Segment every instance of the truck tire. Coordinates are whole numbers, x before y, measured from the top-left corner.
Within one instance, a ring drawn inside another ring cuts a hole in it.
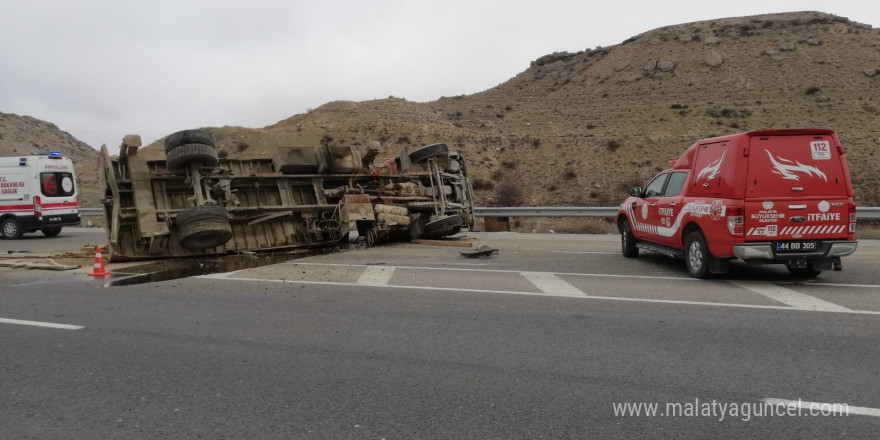
[[[181,145],[166,153],[166,166],[169,171],[174,171],[184,169],[189,163],[197,162],[206,167],[215,167],[219,166],[219,160],[217,152],[215,148],[209,145],[196,143]]]
[[[166,154],[170,151],[182,145],[191,144],[201,144],[216,147],[212,136],[208,132],[201,130],[183,130],[170,135],[165,139],[164,144]]]
[[[458,214],[447,216],[424,224],[422,237],[431,238],[437,238],[445,236],[453,235],[460,232],[463,221],[462,217]]]
[[[636,241],[632,233],[632,229],[627,218],[623,218],[620,225],[621,243],[622,253],[624,257],[631,258],[636,258],[639,254],[639,249],[636,244]]]
[[[710,273],[709,269],[712,258],[704,237],[700,231],[693,231],[687,237],[685,243],[685,263],[688,271],[691,276],[698,279],[704,279],[708,277]]]
[[[42,228],[41,231],[45,236],[49,237],[53,237],[59,235],[62,229],[62,227],[45,227],[47,228]]]
[[[433,157],[446,156],[449,150],[446,144],[439,143],[422,147],[415,150],[409,154],[409,158],[412,163],[419,163]]]
[[[0,222],[0,233],[4,239],[17,239],[21,238],[24,232],[18,220],[13,217],[10,217],[5,219]]]
[[[213,248],[223,244],[230,240],[233,234],[226,210],[222,206],[212,205],[195,206],[182,212],[176,218],[179,242],[184,248],[198,250]]]
[[[790,273],[794,276],[800,278],[814,278],[820,275],[822,272],[821,270],[817,270],[812,267],[812,265],[808,265],[808,267],[803,268],[799,268],[788,266],[787,267]]]

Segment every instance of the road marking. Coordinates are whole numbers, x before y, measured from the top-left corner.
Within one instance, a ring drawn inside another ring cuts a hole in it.
[[[762,402],[776,406],[782,406],[821,411],[823,409],[829,410],[834,409],[841,412],[845,415],[863,415],[875,417],[880,417],[880,409],[867,407],[856,407],[841,403],[833,403],[810,402],[800,400],[792,400],[772,398],[761,399]]]
[[[766,282],[750,281],[729,281],[734,285],[762,295],[774,300],[801,310],[828,311],[836,312],[839,311],[850,311],[851,309],[804,294],[793,290],[771,284]]]
[[[786,306],[761,305],[726,303],[673,300],[663,300],[640,298],[615,297],[585,295],[578,297],[585,299],[666,304],[708,306],[738,308],[795,311],[803,311],[805,310]],[[473,293],[508,294],[521,295],[546,296],[556,296],[558,295],[539,292],[533,292],[498,290],[420,286],[396,285],[389,284],[381,287],[397,289]],[[312,285],[321,285],[351,287],[366,287],[355,283],[309,281],[253,278],[230,277],[223,274],[209,274],[195,277],[204,279],[225,280],[264,283],[282,283]],[[819,310],[825,312],[833,312],[870,315],[880,315],[880,311],[844,310]]]
[[[552,272],[556,275],[571,276],[602,277],[613,278],[640,279],[646,279],[654,281],[661,280],[672,280],[698,282],[703,281],[698,279],[690,277],[672,277],[652,276],[630,275],[605,274],[589,273],[566,273]],[[442,267],[412,266],[382,266],[385,267],[393,267],[397,269],[429,270],[438,271],[465,271],[474,272],[497,273],[519,274],[523,271],[511,270],[487,269],[477,269]],[[373,267],[372,265],[358,264],[324,263],[294,262],[288,263],[280,263],[278,264],[313,266],[348,267]]]
[[[614,252],[592,251],[568,251],[559,250],[555,251],[552,251],[552,253],[575,254],[591,254],[612,255],[616,255],[621,253],[619,252]]]
[[[82,326],[63,324],[44,322],[33,321],[12,319],[0,318],[0,323],[20,325],[34,326],[50,328],[72,330],[77,330],[86,328]]]
[[[573,286],[552,273],[544,272],[521,272],[521,275],[543,292],[555,296],[584,297],[586,294],[574,286]]]
[[[387,285],[394,273],[396,267],[390,266],[367,266],[362,274],[356,282],[357,285],[378,286],[383,286]]]

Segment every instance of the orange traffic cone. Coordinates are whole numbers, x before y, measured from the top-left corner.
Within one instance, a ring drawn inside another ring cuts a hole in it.
[[[105,270],[105,266],[103,260],[100,246],[96,246],[93,272],[88,274],[90,276],[103,277],[112,273]]]

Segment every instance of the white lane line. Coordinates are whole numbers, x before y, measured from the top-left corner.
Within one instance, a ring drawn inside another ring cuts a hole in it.
[[[648,299],[642,298],[614,297],[585,295],[579,297],[585,299],[668,304],[708,306],[755,309],[795,311],[802,311],[804,310],[785,306],[759,305],[692,301]],[[507,294],[541,296],[555,296],[548,293],[517,291],[436,287],[424,286],[391,285],[390,284],[382,287],[397,289],[453,292]],[[224,277],[213,275],[202,275],[195,278],[265,283],[280,283],[353,287],[365,287],[354,283],[306,281],[271,279]],[[846,309],[834,312],[842,313],[872,315],[880,315],[880,311],[873,311],[851,310]]]
[[[356,282],[357,285],[378,286],[386,286],[395,272],[395,267],[391,266],[367,266],[362,274]]]
[[[44,322],[33,321],[12,319],[0,318],[0,323],[33,326],[50,328],[72,330],[77,330],[86,328],[82,326],[63,324]]]
[[[771,284],[766,282],[750,281],[729,281],[734,285],[762,295],[774,300],[802,310],[827,311],[850,311],[851,309],[804,294],[793,290]]]
[[[556,296],[583,297],[587,295],[577,288],[551,273],[543,272],[522,272],[520,274],[544,293]]]
[[[615,252],[593,251],[564,251],[559,250],[555,251],[552,251],[552,253],[573,254],[590,254],[611,255],[616,255],[621,253],[619,252]]]
[[[690,281],[695,282],[704,281],[690,277],[672,277],[650,276],[585,273],[569,273],[551,272],[557,275],[616,278],[637,279],[648,279],[653,281],[662,280]],[[512,270],[486,269],[477,269],[442,267],[411,266],[382,266],[385,267],[393,267],[397,269],[429,270],[440,271],[458,271],[475,272],[520,274],[522,271]],[[341,267],[371,267],[371,265],[359,264],[321,263],[295,262],[297,263],[279,263],[289,265],[318,266]]]
[[[880,409],[867,407],[857,407],[842,403],[832,403],[810,402],[799,400],[793,400],[773,398],[766,398],[760,400],[769,405],[799,408],[815,412],[813,415],[818,414],[825,414],[821,411],[837,411],[836,415],[863,415],[876,417],[880,417]]]

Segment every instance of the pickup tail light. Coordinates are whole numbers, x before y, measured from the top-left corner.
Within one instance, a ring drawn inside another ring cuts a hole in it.
[[[731,235],[740,237],[744,235],[744,207],[734,207],[728,206],[726,209],[726,216],[728,229]]]
[[[856,205],[853,203],[849,203],[849,227],[848,231],[850,235],[854,236],[856,228],[856,218],[857,220],[856,211]]]

